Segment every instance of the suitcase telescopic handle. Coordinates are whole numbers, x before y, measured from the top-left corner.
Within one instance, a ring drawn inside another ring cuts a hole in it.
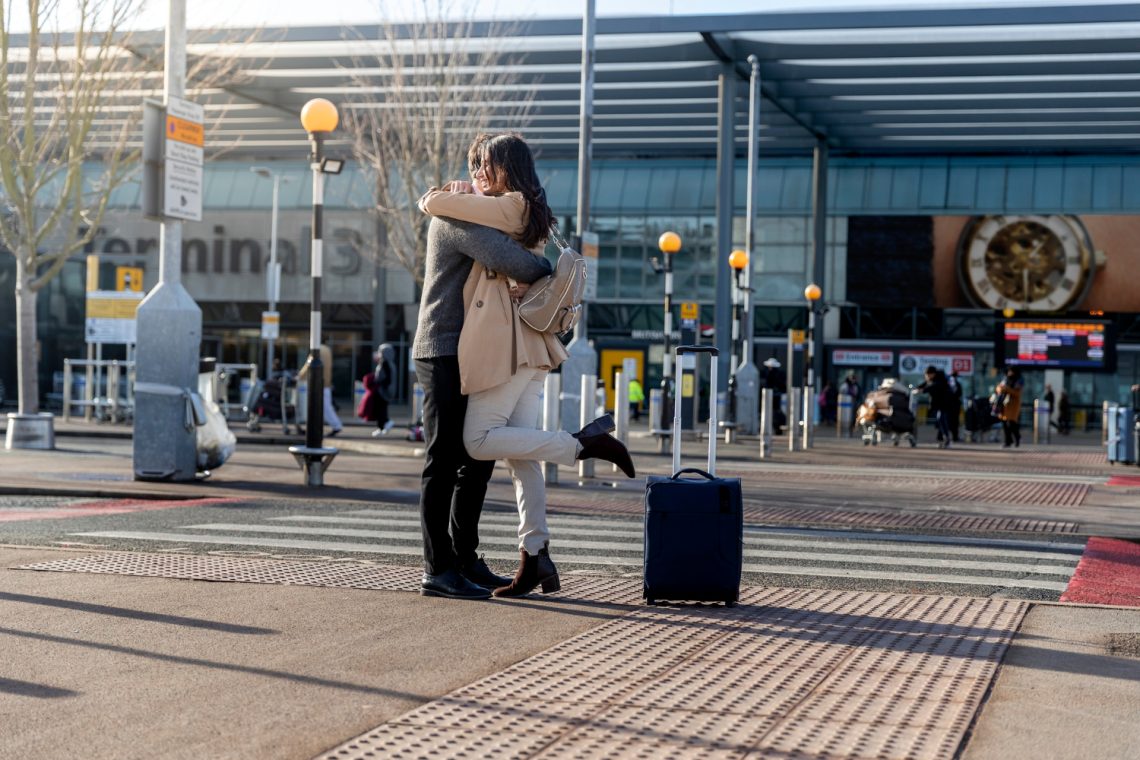
[[[717,370],[719,351],[715,346],[681,345],[675,348],[676,360],[675,365],[678,369],[678,378],[682,375],[680,356],[686,353],[710,353],[710,405],[708,438],[709,442],[707,472],[715,476],[715,466],[717,435],[717,418],[715,397],[717,386]],[[675,397],[672,441],[673,473],[678,473],[681,469],[680,445],[681,439],[681,398]]]

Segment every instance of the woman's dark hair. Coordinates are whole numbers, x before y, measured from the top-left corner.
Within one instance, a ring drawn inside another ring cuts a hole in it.
[[[467,154],[467,163],[470,176],[473,178],[476,172],[480,169],[483,159],[483,152],[485,144],[494,136],[488,133],[478,133],[469,147]]]
[[[492,137],[482,144],[482,165],[489,179],[499,180],[501,174],[508,190],[520,192],[526,203],[527,219],[520,242],[527,248],[533,248],[549,236],[549,230],[556,220],[547,203],[545,192],[537,176],[533,156],[524,139],[519,134],[507,133]]]

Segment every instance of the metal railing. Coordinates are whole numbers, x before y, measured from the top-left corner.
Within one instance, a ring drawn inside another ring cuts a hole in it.
[[[62,415],[65,422],[70,421],[73,406],[82,408],[85,422],[94,419],[101,422],[126,423],[133,420],[135,367],[135,361],[64,359],[62,398]],[[84,369],[83,398],[74,399],[75,367]],[[122,396],[119,386],[125,378]]]

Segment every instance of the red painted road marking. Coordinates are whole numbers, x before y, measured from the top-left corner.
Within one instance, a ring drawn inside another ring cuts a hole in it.
[[[1140,544],[1127,540],[1093,537],[1088,542],[1081,559],[1060,601],[1128,606],[1140,606]]]
[[[1140,487],[1140,476],[1128,476],[1114,475],[1116,476],[1111,476],[1107,482],[1107,485],[1112,486]]]
[[[236,498],[203,498],[191,500],[155,500],[131,499],[100,501],[76,504],[65,507],[49,509],[0,511],[0,522],[8,522],[47,519],[59,519],[75,517],[86,517],[196,506],[216,505],[242,501]]]

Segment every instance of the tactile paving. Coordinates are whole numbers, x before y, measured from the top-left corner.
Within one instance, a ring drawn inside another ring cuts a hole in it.
[[[299,561],[190,555],[121,552],[83,556],[22,566],[18,569],[65,572],[81,572],[213,581],[336,587],[378,590],[411,590],[419,588],[422,572],[413,568],[355,562]]]
[[[21,566],[17,569],[64,572],[81,572],[210,581],[334,587],[375,590],[418,591],[422,576],[420,569],[375,563],[368,560],[332,561],[299,561],[202,555],[116,552],[75,557]],[[550,601],[615,606],[634,606],[641,602],[641,584],[639,580],[574,574],[562,578],[563,591],[546,597]]]
[[[745,505],[744,520],[749,524],[788,525],[810,525],[921,530],[958,531],[985,533],[1002,532],[1054,533],[1074,534],[1079,532],[1079,523],[1067,521],[1037,520],[983,515],[903,512],[896,510],[858,510],[802,507],[759,507]],[[630,501],[595,498],[591,503],[559,504],[552,511],[570,514],[608,514],[641,515],[644,506]],[[972,489],[977,484],[973,481],[956,481],[955,485],[943,487],[937,494],[925,496],[925,500],[994,501],[1009,503],[1036,503],[1028,496],[1012,502],[1004,498],[987,499],[983,490],[962,491],[964,483]],[[1088,486],[1083,486],[1078,498],[1069,490],[1064,498],[1077,499],[1073,507],[1083,501]]]
[[[652,758],[727,757],[948,759],[954,757],[992,681],[1001,658],[1028,605],[1019,601],[835,591],[749,588],[737,608],[681,607],[640,608],[411,712],[322,756],[344,760],[368,757],[457,757]]]

